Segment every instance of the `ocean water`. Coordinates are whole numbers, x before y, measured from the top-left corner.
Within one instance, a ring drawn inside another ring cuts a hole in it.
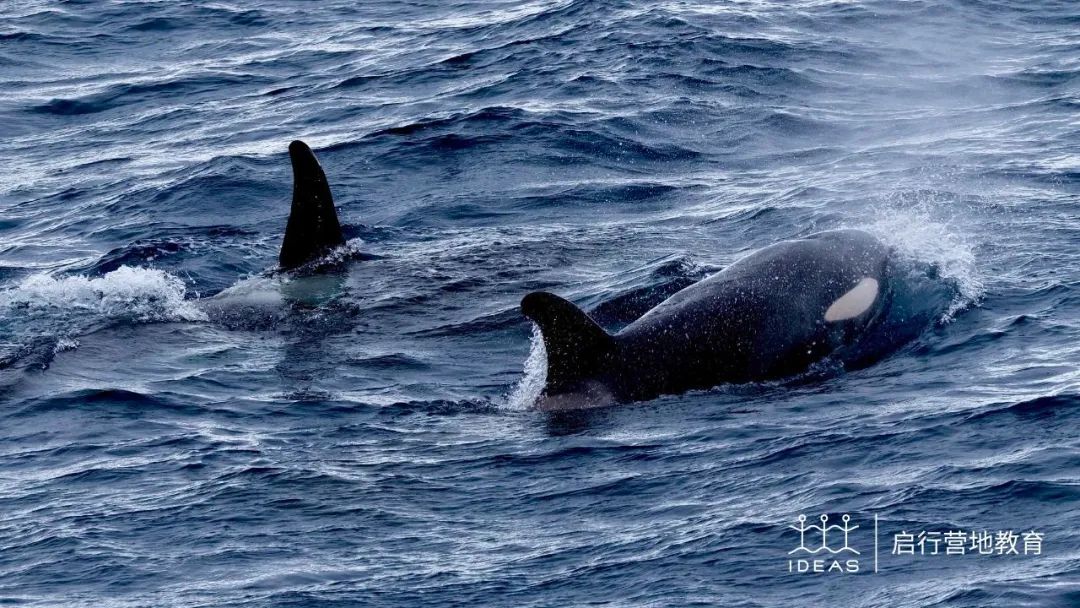
[[[1080,6],[1068,0],[792,0],[245,1],[189,2],[28,0],[0,6],[0,604],[37,606],[582,606],[1079,606],[1080,593]],[[775,241],[840,227],[867,229],[915,260],[931,265],[956,292],[949,310],[902,350],[872,367],[796,383],[732,386],[569,416],[553,416],[531,407],[543,383],[543,347],[516,307],[524,293],[543,288],[571,298],[615,330],[677,289]],[[311,144],[323,162],[350,239],[351,262],[319,278],[272,275],[292,190],[286,145],[297,137]],[[1039,554],[892,555],[898,533],[986,530],[1042,534]],[[859,572],[798,573],[798,516],[850,516]]]

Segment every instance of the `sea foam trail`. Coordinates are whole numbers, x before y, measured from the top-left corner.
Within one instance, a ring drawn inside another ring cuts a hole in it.
[[[14,287],[0,291],[0,317],[10,322],[18,318],[69,320],[84,319],[90,322],[115,321],[151,322],[184,321],[205,321],[208,317],[193,302],[186,299],[187,290],[183,280],[162,270],[123,266],[100,277],[74,276],[58,277],[42,274],[27,277]]]

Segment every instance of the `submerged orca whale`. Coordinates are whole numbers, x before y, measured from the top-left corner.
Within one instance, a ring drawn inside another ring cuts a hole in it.
[[[856,230],[836,230],[778,243],[742,258],[724,270],[679,291],[612,336],[583,311],[562,297],[546,292],[530,292],[521,302],[522,313],[540,328],[547,356],[547,379],[540,407],[547,409],[563,409],[642,400],[725,384],[781,379],[807,371],[813,364],[829,357],[850,369],[868,365],[924,330],[929,308],[913,310],[904,275],[896,267],[892,250],[867,233]]]

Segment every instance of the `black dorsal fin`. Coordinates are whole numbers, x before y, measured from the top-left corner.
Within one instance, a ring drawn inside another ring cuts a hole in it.
[[[524,297],[521,304],[523,314],[538,325],[542,334],[546,351],[548,368],[546,389],[549,394],[556,394],[580,388],[581,382],[599,373],[614,351],[614,340],[582,310],[567,300],[548,292],[533,292]]]
[[[345,243],[326,176],[313,152],[303,141],[292,141],[289,148],[294,178],[292,205],[279,257],[279,265],[285,269],[295,268],[318,258],[334,248]]]

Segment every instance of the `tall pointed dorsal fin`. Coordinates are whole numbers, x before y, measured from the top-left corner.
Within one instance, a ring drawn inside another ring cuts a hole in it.
[[[294,179],[292,206],[279,257],[279,265],[285,269],[295,268],[320,257],[332,249],[345,243],[326,176],[313,152],[303,141],[292,141],[289,147]]]
[[[548,292],[533,292],[524,297],[520,305],[523,314],[538,325],[543,337],[548,362],[547,391],[552,394],[573,390],[582,381],[598,373],[609,355],[613,352],[614,340],[582,310],[567,300]]]

